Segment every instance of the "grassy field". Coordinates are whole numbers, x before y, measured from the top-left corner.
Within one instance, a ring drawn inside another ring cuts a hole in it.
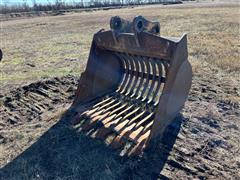
[[[239,55],[239,6],[227,5],[217,5],[213,7],[204,6],[200,3],[195,3],[195,5],[183,6],[163,6],[159,5],[104,11],[76,13],[53,17],[43,17],[28,19],[6,21],[1,23],[1,47],[4,54],[4,58],[0,65],[1,73],[0,82],[2,87],[14,86],[17,84],[54,76],[60,76],[68,74],[79,74],[84,68],[88,55],[93,34],[102,28],[109,29],[109,18],[114,15],[118,15],[131,20],[135,16],[140,14],[152,20],[160,20],[161,24],[161,35],[166,36],[180,36],[184,33],[188,34],[189,59],[193,66],[194,71],[199,70],[204,64],[211,65],[218,67],[228,73],[237,75],[240,70]]]

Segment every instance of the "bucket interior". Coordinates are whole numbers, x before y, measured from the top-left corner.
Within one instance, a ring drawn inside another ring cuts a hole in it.
[[[136,55],[111,51],[105,51],[104,55],[98,54],[98,60],[101,61],[99,71],[99,78],[103,78],[108,81],[111,81],[112,72],[117,73],[118,79],[113,80],[115,85],[112,91],[85,104],[86,110],[76,117],[76,128],[84,132],[91,137],[105,140],[106,144],[110,145],[114,148],[120,149],[121,154],[132,154],[135,150],[144,146],[144,144],[149,136],[159,101],[166,79],[168,73],[169,65],[168,61],[156,58]],[[111,60],[105,59],[111,56]],[[111,65],[112,61],[117,61]]]

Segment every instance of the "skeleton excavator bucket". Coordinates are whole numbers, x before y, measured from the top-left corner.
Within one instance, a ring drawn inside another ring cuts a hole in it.
[[[188,55],[187,48],[187,36],[184,35],[180,38],[166,38],[160,36],[160,26],[159,22],[152,22],[139,15],[131,22],[116,16],[111,18],[110,24],[111,30],[101,30],[94,35],[88,60],[86,70],[81,75],[73,106],[77,109],[78,113],[74,119],[74,125],[92,137],[102,139],[113,148],[121,149],[121,155],[137,155],[141,154],[144,148],[159,141],[162,137],[165,129],[172,122],[183,106],[188,95],[191,86],[192,76],[191,66],[187,59]]]

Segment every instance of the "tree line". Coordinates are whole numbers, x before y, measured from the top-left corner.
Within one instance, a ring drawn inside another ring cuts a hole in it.
[[[135,5],[154,4],[170,4],[181,3],[181,0],[87,0],[89,1],[81,0],[73,0],[70,2],[66,2],[63,0],[56,0],[52,3],[49,2],[44,4],[39,3],[37,0],[32,0],[32,5],[30,5],[24,0],[20,3],[12,5],[9,5],[9,0],[5,0],[1,1],[3,2],[0,6],[0,13],[3,14],[17,12],[21,12],[42,11],[52,11],[67,10],[71,9],[92,8],[104,7],[119,6]]]

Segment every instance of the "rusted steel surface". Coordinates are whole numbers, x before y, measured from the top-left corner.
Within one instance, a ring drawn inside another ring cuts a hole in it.
[[[154,145],[162,136],[165,129],[172,121],[182,108],[188,95],[192,79],[192,74],[191,67],[187,59],[188,54],[187,49],[187,38],[185,34],[180,38],[166,38],[160,36],[160,24],[157,22],[152,22],[147,20],[141,16],[134,18],[133,22],[128,21],[116,16],[111,19],[110,24],[111,30],[106,31],[102,30],[94,35],[86,70],[82,73],[73,105],[74,108],[80,109],[78,114],[75,119],[74,124],[81,124],[80,129],[92,137],[102,139],[115,149],[121,149],[121,153],[128,155],[137,155],[141,154],[144,148],[149,145]]]

